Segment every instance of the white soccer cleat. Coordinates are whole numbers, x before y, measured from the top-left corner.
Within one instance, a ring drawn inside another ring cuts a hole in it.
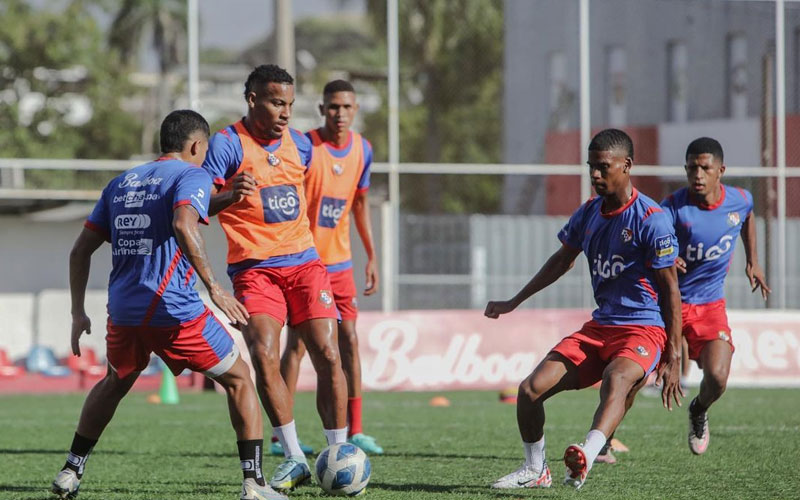
[[[537,470],[532,466],[524,464],[517,470],[495,481],[490,487],[497,489],[528,488],[547,488],[551,486],[552,482],[550,470],[545,461],[541,470]]]
[[[707,412],[704,412],[697,416],[693,416],[690,410],[689,415],[689,421],[688,442],[690,450],[695,454],[698,455],[705,453],[709,444],[710,436]]]
[[[588,474],[589,468],[584,450],[580,444],[573,444],[566,449],[564,455],[564,461],[567,468],[565,478],[563,484],[571,486],[579,490],[583,485]]]
[[[70,469],[66,469],[59,471],[51,486],[51,492],[58,496],[61,499],[73,499],[77,497],[80,485],[80,481],[74,471]]]
[[[268,485],[262,486],[257,483],[255,479],[249,478],[243,481],[240,500],[288,500],[288,497],[275,491]]]

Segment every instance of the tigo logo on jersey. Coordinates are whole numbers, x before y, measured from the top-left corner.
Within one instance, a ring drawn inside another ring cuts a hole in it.
[[[593,261],[592,275],[594,276],[598,275],[603,278],[615,278],[625,269],[625,265],[623,257],[619,255],[613,255],[610,261],[602,259],[602,254],[599,254]]]
[[[633,233],[631,229],[629,228],[624,228],[622,231],[621,236],[623,243],[627,243],[631,241],[633,237]]]
[[[740,216],[738,212],[729,212],[727,215],[727,221],[729,225],[729,226],[733,227],[737,226],[740,222]]]
[[[733,242],[733,237],[730,235],[724,235],[716,245],[713,245],[706,249],[704,249],[704,245],[701,241],[695,246],[688,244],[686,248],[686,260],[693,262],[707,260],[716,260],[727,253],[731,249]]]
[[[332,295],[331,295],[330,291],[326,290],[321,290],[319,299],[322,304],[327,308],[328,308],[332,305],[333,301]]]
[[[344,212],[347,201],[343,199],[332,198],[323,196],[320,207],[318,222],[318,226],[329,228],[335,228]]]
[[[291,185],[281,185],[263,188],[260,191],[262,202],[265,222],[270,223],[277,223],[290,221],[298,218],[300,210],[300,200],[295,186]]]
[[[151,223],[151,219],[149,215],[145,214],[123,214],[116,217],[114,221],[115,228],[123,230],[128,229],[144,229],[149,227]]]
[[[663,257],[672,254],[674,250],[672,243],[672,239],[670,235],[659,237],[656,240],[656,257]]]

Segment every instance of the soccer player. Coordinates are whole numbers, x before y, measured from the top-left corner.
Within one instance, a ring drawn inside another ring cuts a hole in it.
[[[305,183],[308,211],[316,247],[328,272],[336,306],[341,316],[338,331],[339,347],[348,390],[348,425],[349,441],[368,453],[381,454],[383,450],[372,437],[362,432],[361,370],[356,329],[357,307],[357,291],[352,268],[350,241],[350,214],[351,210],[367,256],[365,295],[373,295],[378,289],[378,275],[367,196],[372,156],[371,144],[359,134],[349,129],[358,110],[354,88],[349,82],[342,80],[328,82],[323,90],[323,102],[320,106],[320,112],[325,121],[323,127],[307,132],[313,146],[312,162]],[[288,342],[281,361],[281,372],[291,393],[295,392],[301,360],[305,353],[303,341],[294,330],[289,330]],[[280,446],[273,437],[272,454],[281,454]]]
[[[275,500],[287,498],[266,486],[261,471],[263,440],[262,417],[248,367],[241,358],[232,338],[193,289],[198,275],[215,303],[235,325],[247,325],[247,310],[216,281],[206,254],[197,221],[206,223],[211,181],[207,173],[199,167],[205,157],[208,146],[209,128],[204,118],[192,110],[179,110],[169,114],[161,124],[160,137],[162,156],[157,160],[126,171],[108,183],[70,253],[70,286],[72,301],[71,345],[74,354],[80,356],[79,339],[83,332],[91,333],[91,323],[85,312],[84,301],[92,254],[107,240],[112,246],[112,269],[109,280],[108,320],[106,337],[108,365],[107,375],[93,387],[86,399],[66,463],[52,484],[52,491],[61,498],[75,498],[89,456],[120,402],[149,362],[151,352],[155,352],[176,376],[186,368],[201,372],[219,382],[227,393],[231,421],[235,431],[244,478],[240,500]]]
[[[519,469],[497,480],[492,486],[500,488],[550,487],[552,480],[545,458],[544,421],[544,400],[562,391],[588,387],[601,380],[600,403],[594,415],[592,426],[583,443],[570,445],[563,454],[567,468],[564,483],[580,489],[598,453],[621,421],[626,411],[626,401],[646,381],[648,374],[658,366],[658,377],[664,381],[662,396],[663,405],[671,410],[673,398],[679,405],[680,331],[680,298],[674,261],[677,254],[676,241],[669,219],[656,202],[635,190],[630,179],[634,151],[631,139],[621,130],[606,129],[594,136],[588,148],[591,182],[598,196],[584,203],[572,216],[558,236],[562,244],[524,288],[510,300],[487,303],[485,315],[492,319],[512,311],[528,298],[552,283],[568,271],[581,251],[587,256],[597,308],[579,331],[562,339],[520,385],[518,393],[517,418],[525,452],[525,462]]]
[[[315,248],[307,214],[304,181],[310,164],[312,147],[306,136],[288,126],[294,100],[293,77],[276,65],[263,65],[255,68],[246,79],[244,94],[247,105],[247,116],[212,136],[204,168],[210,173],[214,183],[210,214],[217,214],[228,241],[228,273],[232,280],[236,297],[243,303],[250,315],[249,323],[242,329],[256,373],[256,386],[267,414],[284,450],[285,461],[278,467],[270,482],[273,488],[286,491],[308,481],[311,475],[305,456],[299,446],[292,410],[292,399],[280,372],[279,336],[285,321],[298,332],[308,349],[317,375],[317,405],[328,444],[343,443],[347,439],[346,417],[347,389],[339,354],[336,322],[338,315],[326,270]]]
[[[679,255],[677,263],[682,304],[682,330],[688,345],[688,355],[704,372],[698,395],[689,404],[689,422],[688,443],[691,451],[698,455],[706,452],[710,437],[707,412],[710,406],[721,397],[725,390],[734,348],[727,319],[724,295],[724,283],[733,254],[736,240],[741,232],[746,256],[746,273],[754,293],[759,287],[765,301],[771,290],[767,285],[764,273],[758,262],[753,197],[747,190],[722,184],[721,179],[725,171],[723,149],[717,140],[705,136],[690,142],[685,155],[688,186],[673,193],[662,202],[662,207],[671,218],[679,241]]]

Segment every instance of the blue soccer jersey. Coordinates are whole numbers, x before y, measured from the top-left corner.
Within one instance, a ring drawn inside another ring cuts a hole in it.
[[[592,198],[578,209],[557,236],[563,244],[583,251],[588,261],[597,309],[591,314],[598,324],[615,325],[635,324],[665,326],[661,316],[653,270],[673,266],[677,253],[677,241],[669,218],[655,201],[633,189],[632,197],[624,206],[612,212],[601,213],[603,197]]]
[[[161,159],[131,169],[112,180],[105,189],[85,225],[104,236],[112,245],[112,269],[109,279],[108,313],[113,324],[123,326],[173,326],[196,318],[204,312],[205,307],[194,287],[195,281],[194,270],[178,246],[172,226],[174,209],[181,205],[189,204],[196,209],[202,222],[208,223],[208,206],[211,190],[211,178],[203,169],[179,160]]]
[[[672,219],[679,244],[679,255],[686,261],[687,274],[679,274],[679,282],[683,303],[704,304],[724,298],[724,281],[731,261],[733,257],[735,244],[744,222],[753,209],[753,197],[748,191],[740,188],[722,185],[722,192],[720,200],[712,206],[699,204],[690,200],[688,188],[682,188],[666,198],[661,205]]]

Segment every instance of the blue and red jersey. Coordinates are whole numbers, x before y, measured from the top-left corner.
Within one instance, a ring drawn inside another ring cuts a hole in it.
[[[210,140],[209,148],[203,167],[209,173],[220,192],[232,189],[233,180],[240,172],[247,171],[255,178],[258,195],[251,196],[223,210],[218,217],[228,240],[228,273],[232,277],[241,270],[257,267],[283,267],[301,265],[319,258],[313,242],[308,220],[304,184],[305,176],[311,163],[312,147],[307,137],[297,130],[287,128],[280,139],[265,142],[253,137],[247,130],[242,120],[216,133]]]
[[[631,324],[664,326],[660,310],[653,270],[673,266],[677,255],[677,241],[669,218],[655,201],[633,189],[631,199],[623,206],[613,212],[601,213],[603,197],[592,198],[578,209],[557,236],[564,245],[583,250],[589,264],[595,300],[598,306],[591,315],[597,323],[607,325],[622,325]]]
[[[687,274],[679,274],[679,283],[683,302],[693,304],[706,304],[724,298],[724,283],[734,252],[735,243],[741,231],[742,225],[753,209],[753,196],[745,189],[722,185],[721,197],[714,205],[710,206],[692,201],[687,188],[683,188],[670,195],[662,202],[662,206],[671,219],[679,242],[679,255],[686,261]]]
[[[180,249],[172,226],[174,209],[187,203],[197,210],[201,222],[208,223],[208,208],[211,192],[211,179],[203,169],[179,160],[161,159],[131,169],[111,180],[84,226],[103,235],[112,245],[112,269],[109,279],[108,313],[113,324],[124,326],[172,326],[195,319],[204,313],[205,307],[194,287],[196,279],[193,268]]]
[[[319,130],[314,129],[306,134],[313,146],[313,157],[311,166],[306,176],[305,187],[308,204],[308,214],[316,248],[322,261],[330,273],[352,268],[350,238],[350,213],[356,193],[368,191],[370,181],[370,167],[372,159],[372,149],[370,143],[358,133],[350,132],[348,142],[340,148],[322,139]]]

